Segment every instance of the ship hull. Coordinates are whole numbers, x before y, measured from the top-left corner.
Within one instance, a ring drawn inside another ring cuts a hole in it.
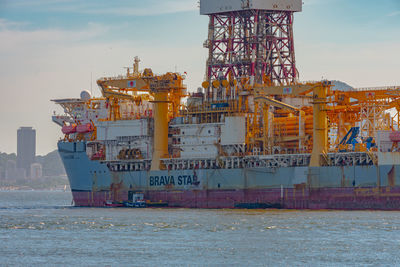
[[[72,143],[60,142],[58,146],[70,183],[75,206],[86,206],[103,207],[107,201],[120,202],[129,200],[133,193],[141,192],[148,202],[169,207],[198,208],[274,208],[297,209],[333,209],[356,210],[366,209],[387,210],[400,210],[400,165],[387,161],[380,165],[319,167],[315,168],[303,167],[257,168],[223,169],[201,169],[158,171],[110,171],[106,163],[90,160],[86,155],[84,142]],[[319,173],[316,179],[315,173]]]

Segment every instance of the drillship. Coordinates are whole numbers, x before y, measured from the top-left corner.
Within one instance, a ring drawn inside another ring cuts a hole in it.
[[[154,74],[150,68],[139,70],[139,58],[135,58],[133,67],[127,69],[126,75],[102,78],[97,81],[102,94],[99,98],[92,97],[86,90],[81,93],[80,98],[52,100],[64,109],[65,114],[53,116],[53,121],[62,127],[64,138],[58,142],[58,148],[69,179],[75,206],[103,206],[142,201],[151,206],[202,208],[277,208],[300,209],[367,209],[400,210],[400,152],[398,152],[399,133],[400,87],[352,89],[337,86],[329,80],[299,83],[294,54],[293,27],[294,13],[302,10],[302,0],[200,0],[200,13],[209,16],[208,37],[203,46],[209,51],[206,67],[206,79],[195,92],[189,92],[184,84],[185,75],[178,73]]]

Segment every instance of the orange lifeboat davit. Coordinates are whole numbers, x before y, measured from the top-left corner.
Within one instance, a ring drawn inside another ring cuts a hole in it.
[[[76,129],[78,133],[88,133],[93,131],[94,129],[93,125],[91,123],[88,123],[84,124],[78,125]]]
[[[67,134],[72,134],[76,132],[77,130],[77,126],[76,124],[73,124],[69,125],[64,125],[62,128],[62,133]]]

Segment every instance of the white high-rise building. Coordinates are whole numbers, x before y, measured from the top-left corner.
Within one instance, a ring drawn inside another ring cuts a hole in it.
[[[33,163],[32,165],[31,163],[30,174],[30,178],[33,179],[38,179],[42,177],[42,165],[39,163]]]

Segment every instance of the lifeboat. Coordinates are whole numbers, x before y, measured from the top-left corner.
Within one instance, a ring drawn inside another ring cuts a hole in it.
[[[62,133],[67,134],[72,134],[76,132],[77,130],[77,128],[76,124],[73,124],[69,125],[64,125],[62,128]]]
[[[77,132],[80,133],[88,133],[93,131],[94,129],[92,124],[90,123],[85,123],[87,124],[82,124],[77,126]]]

